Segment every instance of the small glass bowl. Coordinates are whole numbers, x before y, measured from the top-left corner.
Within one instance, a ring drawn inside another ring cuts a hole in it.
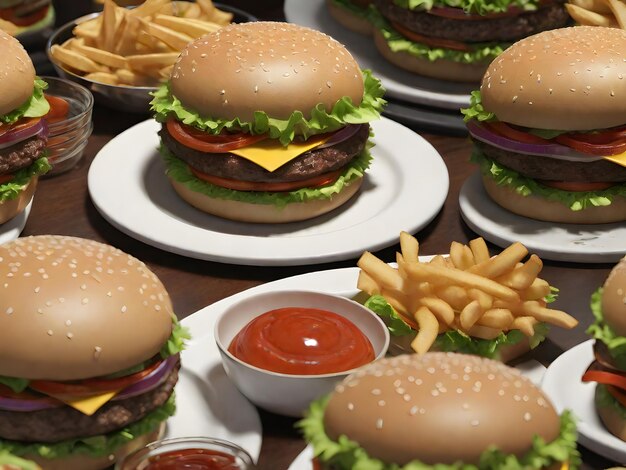
[[[93,96],[88,89],[74,82],[61,78],[45,76],[41,78],[48,83],[48,87],[45,91],[45,95],[61,97],[69,103],[69,112],[67,118],[60,121],[48,124],[49,132],[47,149],[48,155],[48,160],[52,166],[52,170],[45,175],[48,176],[58,174],[73,168],[81,159],[89,137],[93,131],[92,114],[94,100]]]
[[[228,464],[224,466],[224,470],[253,470],[255,466],[251,456],[242,448],[231,442],[215,438],[197,437],[184,437],[180,438],[165,439],[153,442],[129,454],[117,462],[114,470],[138,470],[148,468],[148,464],[157,460],[162,456],[169,453],[183,452],[188,456],[190,452],[197,451],[194,455],[215,453],[216,452],[233,458],[235,463]],[[213,468],[222,468],[220,467],[210,467]]]

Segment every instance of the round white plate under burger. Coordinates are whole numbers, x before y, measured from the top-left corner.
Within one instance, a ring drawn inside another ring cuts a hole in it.
[[[23,212],[17,215],[8,221],[0,225],[0,244],[9,242],[18,238],[24,228],[31,210],[32,204],[32,199]]]
[[[471,229],[493,243],[504,248],[517,241],[521,242],[531,251],[543,258],[552,260],[589,263],[618,262],[626,252],[626,223],[588,225],[574,224],[560,224],[535,220],[517,215],[502,208],[489,197],[484,189],[479,172],[476,172],[464,183],[460,193],[459,204],[462,217]]]
[[[178,437],[201,436],[219,438],[234,442],[246,450],[256,462],[260,453],[262,438],[262,429],[259,415],[255,407],[242,395],[228,378],[221,364],[221,358],[213,337],[214,326],[217,316],[210,314],[210,310],[203,309],[182,320],[182,324],[189,328],[192,338],[187,347],[181,354],[182,367],[179,373],[179,381],[175,387],[177,409],[176,414],[167,421],[166,437],[171,438]]]
[[[413,103],[435,107],[456,110],[469,105],[471,91],[478,88],[479,84],[450,82],[417,75],[402,69],[388,62],[377,50],[373,42],[373,38],[358,34],[348,30],[335,21],[330,15],[325,5],[325,0],[285,0],[284,10],[287,21],[321,31],[331,36],[341,43],[345,45],[363,69],[371,69],[376,77],[380,79],[387,92],[387,96]]]
[[[597,414],[594,405],[595,383],[582,383],[581,378],[590,363],[594,360],[593,347],[594,340],[589,340],[566,351],[549,366],[543,378],[542,387],[560,413],[567,408],[572,411],[577,419],[578,439],[580,444],[605,457],[618,462],[626,462],[626,443],[614,436],[605,428]]]
[[[344,205],[328,214],[307,221],[284,224],[249,224],[222,219],[197,210],[178,197],[164,175],[165,166],[157,150],[159,124],[151,120],[140,123],[117,136],[104,146],[91,164],[88,177],[89,192],[98,211],[115,227],[138,240],[164,250],[190,257],[226,263],[273,266],[302,265],[357,258],[364,250],[375,251],[396,243],[401,230],[414,233],[428,224],[440,210],[448,193],[449,181],[447,169],[441,157],[429,143],[413,131],[393,121],[384,118],[372,123],[375,146],[371,151],[374,158],[359,193]]]

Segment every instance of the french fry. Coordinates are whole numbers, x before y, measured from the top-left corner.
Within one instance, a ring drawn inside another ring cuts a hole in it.
[[[518,290],[524,290],[530,287],[541,271],[543,267],[543,264],[541,260],[537,255],[534,254],[530,256],[529,260],[513,269],[513,270],[497,279],[501,283],[506,286]]]
[[[534,336],[534,326],[539,322],[536,318],[529,316],[522,316],[514,318],[510,328],[519,330],[528,337]]]
[[[187,34],[181,33],[164,26],[141,19],[139,19],[144,29],[151,35],[160,40],[175,50],[181,50],[185,48],[187,44],[193,40],[193,38]]]
[[[497,328],[501,330],[508,330],[510,326],[514,321],[514,317],[510,310],[502,308],[493,308],[484,312],[484,314],[477,320],[477,324],[493,328]]]
[[[467,304],[463,309],[460,314],[460,323],[461,327],[465,330],[469,330],[479,319],[483,315],[483,311],[480,307],[480,304],[474,300]]]
[[[626,3],[621,0],[605,0],[614,16],[617,23],[621,29],[626,29]]]
[[[125,57],[103,50],[75,43],[71,48],[76,51],[83,54],[86,57],[100,64],[113,68],[128,68],[128,63]]]
[[[488,249],[486,244],[483,238],[478,238],[470,241],[469,246],[473,254],[475,263],[478,264],[487,261],[490,257]]]
[[[400,245],[403,258],[407,262],[417,262],[419,258],[419,243],[416,238],[411,235],[407,232],[400,232]]]
[[[197,0],[196,2],[200,7],[201,11],[206,15],[207,19],[216,23],[224,25],[230,23],[233,18],[233,14],[229,12],[222,11],[218,9],[214,5],[211,0]]]
[[[475,325],[465,332],[472,337],[489,340],[497,338],[501,333],[502,335],[502,330],[496,328],[492,328],[480,325]]]
[[[596,12],[602,14],[611,13],[611,10],[606,1],[602,0],[570,0],[570,4],[571,4],[583,9]]]
[[[479,304],[482,310],[486,311],[492,308],[494,299],[493,297],[479,289],[472,288],[467,290],[467,296],[469,299],[478,301]]]
[[[439,333],[439,324],[434,314],[426,307],[420,307],[415,314],[415,316],[419,329],[415,338],[412,342],[411,345],[418,355],[425,354],[431,347]]]
[[[524,300],[539,300],[544,298],[550,294],[550,286],[548,282],[543,279],[536,278],[529,287],[520,293],[521,298]]]
[[[436,295],[450,305],[455,311],[460,312],[467,303],[469,302],[468,297],[468,290],[460,286],[454,285],[447,285],[445,286],[439,286],[435,291]]]
[[[579,24],[589,26],[595,26],[612,27],[618,24],[615,19],[611,14],[603,14],[588,10],[572,4],[565,4],[567,10],[570,16]]]
[[[441,324],[448,325],[452,325],[455,317],[454,311],[452,307],[442,299],[434,297],[423,297],[420,301],[422,305],[428,308],[437,318]]]
[[[191,18],[180,18],[175,16],[171,16],[159,14],[155,16],[154,21],[155,23],[187,35],[193,38],[197,38],[206,34],[217,31],[221,26],[215,23],[197,20],[195,21]]]
[[[114,50],[115,40],[115,34],[117,27],[116,9],[118,8],[113,0],[105,0],[102,15],[102,26],[100,30],[100,35],[98,39],[98,44],[101,49],[111,52]]]
[[[85,79],[86,78],[95,82],[109,84],[118,84],[118,79],[117,75],[112,73],[106,72],[93,72],[85,75]]]
[[[578,325],[578,321],[563,311],[551,309],[544,307],[537,301],[525,301],[523,304],[523,311],[535,318],[539,321],[548,323],[570,329]]]
[[[50,50],[51,56],[71,69],[89,73],[94,72],[109,72],[108,68],[102,65],[98,64],[92,60],[70,49],[61,47],[57,45],[53,45]]]
[[[374,278],[377,279],[379,284],[383,287],[396,290],[400,290],[403,284],[403,280],[398,271],[393,268],[369,252],[364,252],[358,261],[356,265]]]
[[[450,249],[450,258],[453,265],[457,268],[462,270],[466,270],[475,264],[474,256],[470,248],[467,246],[457,242],[452,242]]]
[[[528,250],[520,242],[515,242],[509,246],[497,255],[471,267],[468,271],[475,274],[491,279],[498,277],[504,274],[508,271],[512,269],[528,254]]]

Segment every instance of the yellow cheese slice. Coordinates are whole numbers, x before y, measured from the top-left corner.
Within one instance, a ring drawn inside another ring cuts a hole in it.
[[[78,398],[65,395],[48,393],[48,395],[61,401],[67,405],[75,409],[88,416],[92,415],[100,408],[119,393],[120,389],[115,391],[107,392],[101,394]]]
[[[299,142],[295,141],[286,146],[281,145],[279,141],[275,139],[268,139],[243,148],[229,151],[254,163],[271,172],[275,170],[305,152],[327,141],[331,137],[326,135],[312,136],[305,142]]]
[[[562,465],[561,470],[567,470],[569,469],[569,465],[568,462],[564,462]]]
[[[615,155],[602,157],[605,159],[624,167],[626,167],[626,151],[625,152]]]

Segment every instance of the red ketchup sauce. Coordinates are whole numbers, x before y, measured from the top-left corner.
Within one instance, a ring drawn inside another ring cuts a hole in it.
[[[175,450],[163,453],[149,459],[147,463],[140,466],[141,470],[238,470],[241,468],[236,462],[235,457],[219,451],[206,449],[192,449]]]
[[[350,321],[338,314],[320,309],[297,307],[287,307],[269,311],[252,320],[234,338],[228,348],[229,352],[242,361],[265,370],[288,374],[314,375],[344,371],[366,364],[375,358],[374,350],[368,338]]]

